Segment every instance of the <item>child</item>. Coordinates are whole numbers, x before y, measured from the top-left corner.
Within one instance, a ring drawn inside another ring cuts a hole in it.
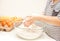
[[[46,8],[45,13],[44,15],[36,16],[29,16],[29,19],[28,20],[24,22],[24,25],[28,27],[29,26],[35,21],[38,21],[36,20],[43,22],[47,24],[44,30],[45,30],[46,33],[53,38],[58,41],[60,41],[60,0],[48,0]]]

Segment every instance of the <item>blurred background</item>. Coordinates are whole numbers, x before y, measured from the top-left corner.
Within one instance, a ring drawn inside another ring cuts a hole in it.
[[[47,0],[0,0],[0,16],[19,16],[23,17],[31,15],[39,15],[43,13],[41,12],[44,12],[46,6]]]

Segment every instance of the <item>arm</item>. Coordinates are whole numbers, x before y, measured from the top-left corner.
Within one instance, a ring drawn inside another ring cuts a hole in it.
[[[52,1],[54,4],[58,2],[60,0],[52,0]]]
[[[52,16],[47,16],[41,15],[43,16],[35,17],[34,18],[35,20],[39,20],[46,23],[51,24],[56,26],[60,26],[60,19],[56,18],[58,17]]]

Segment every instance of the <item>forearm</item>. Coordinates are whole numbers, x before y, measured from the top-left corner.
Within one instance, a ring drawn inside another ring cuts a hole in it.
[[[47,16],[41,15],[43,16],[35,17],[36,20],[39,20],[46,23],[51,24],[56,26],[60,26],[60,19],[56,18],[58,17],[52,16]]]

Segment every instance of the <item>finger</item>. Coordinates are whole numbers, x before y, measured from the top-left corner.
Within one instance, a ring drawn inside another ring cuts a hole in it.
[[[24,21],[24,26],[27,27],[29,27],[29,24],[25,22]]]

